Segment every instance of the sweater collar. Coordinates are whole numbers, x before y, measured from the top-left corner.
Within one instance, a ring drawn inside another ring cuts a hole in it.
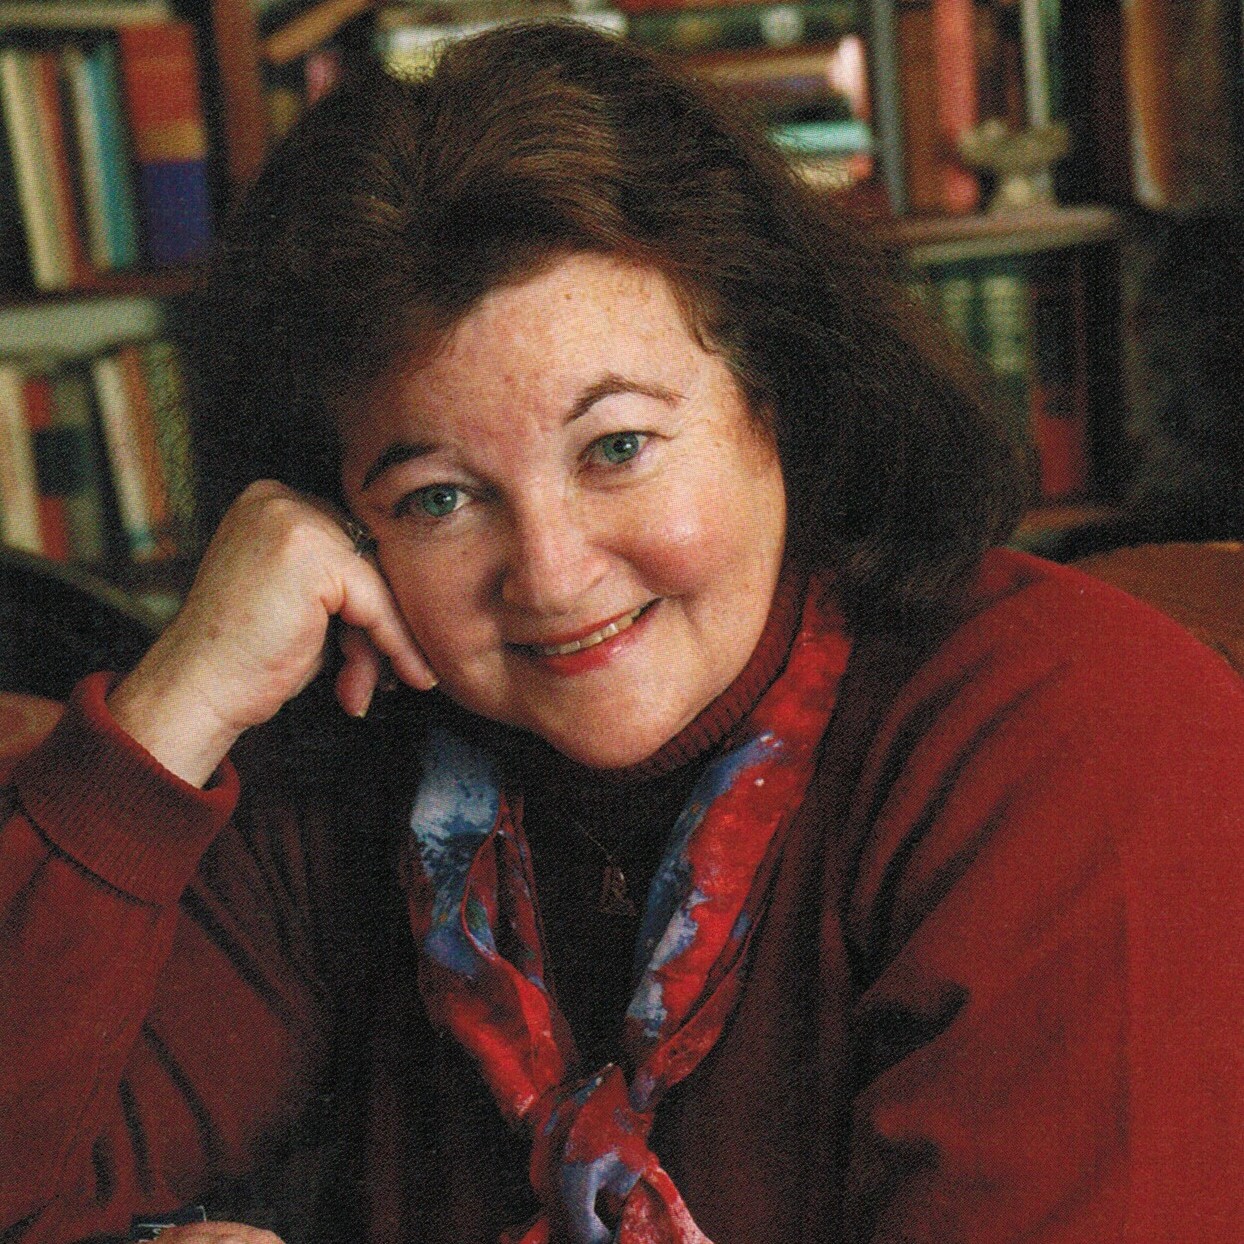
[[[766,624],[748,663],[733,682],[686,726],[651,755],[632,766],[605,770],[592,768],[567,759],[541,740],[531,739],[519,749],[521,770],[529,776],[537,773],[567,793],[584,788],[600,792],[611,789],[629,791],[680,771],[713,753],[747,717],[783,669],[799,625],[807,589],[807,579],[788,565],[780,575]]]

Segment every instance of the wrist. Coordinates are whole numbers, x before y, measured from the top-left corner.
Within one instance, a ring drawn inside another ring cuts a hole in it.
[[[203,788],[242,733],[242,728],[219,717],[202,687],[212,685],[196,675],[189,661],[167,659],[159,641],[132,672],[115,686],[107,698],[107,706],[115,722],[166,769],[190,785]]]

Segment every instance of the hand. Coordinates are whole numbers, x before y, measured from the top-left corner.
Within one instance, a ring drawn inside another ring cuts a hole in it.
[[[158,1238],[162,1244],[282,1244],[281,1238],[270,1231],[251,1227],[244,1224],[225,1222],[206,1222],[185,1225],[166,1229],[160,1232]]]
[[[344,710],[358,716],[366,712],[387,660],[397,678],[418,689],[430,689],[437,680],[410,635],[382,576],[369,559],[358,555],[338,516],[322,503],[305,498],[270,480],[251,485],[230,508],[209,546],[184,605],[133,673],[115,688],[108,702],[116,720],[165,766],[195,785],[204,783],[243,731],[270,719],[284,703],[303,690],[321,670],[330,618],[341,620],[344,662],[335,686]]]

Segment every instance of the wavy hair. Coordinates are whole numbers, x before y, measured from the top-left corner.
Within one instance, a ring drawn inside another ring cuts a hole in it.
[[[201,462],[209,522],[246,482],[264,476],[334,499],[339,487],[335,420],[398,359],[433,349],[489,290],[524,279],[570,251],[609,253],[657,268],[670,281],[699,340],[721,355],[778,446],[790,499],[789,556],[806,567],[832,570],[846,612],[858,628],[905,626],[950,603],[986,547],[1009,536],[1028,492],[1025,450],[1008,437],[978,377],[893,276],[891,263],[861,225],[803,184],[761,134],[674,67],[634,45],[569,22],[508,25],[451,46],[425,78],[400,82],[376,70],[362,74],[308,113],[270,160],[223,230],[197,335]]]

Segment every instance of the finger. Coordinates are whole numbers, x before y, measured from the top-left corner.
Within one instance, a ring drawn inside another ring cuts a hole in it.
[[[404,682],[418,690],[430,690],[438,684],[437,676],[414,640],[384,580],[377,570],[360,558],[352,558],[358,572],[351,576],[338,612],[343,622],[365,632],[376,650],[388,659],[395,675]]]
[[[159,1238],[169,1244],[282,1244],[281,1238],[270,1231],[232,1222],[201,1222],[165,1229],[160,1232]]]
[[[341,630],[339,641],[343,662],[336,679],[335,688],[337,698],[345,712],[355,717],[365,716],[383,673],[384,660],[364,631],[348,625]]]

